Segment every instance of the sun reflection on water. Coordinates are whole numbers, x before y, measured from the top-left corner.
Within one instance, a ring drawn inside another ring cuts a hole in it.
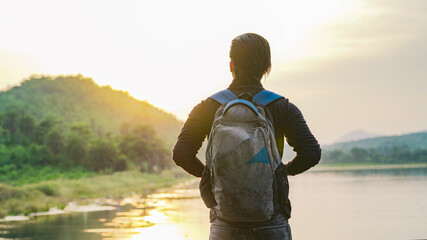
[[[136,230],[139,231],[139,234],[133,235],[130,239],[134,240],[151,239],[180,240],[189,239],[188,235],[184,235],[179,227],[173,224],[162,224],[160,225],[156,225],[152,227],[148,228],[141,228]]]
[[[151,210],[147,216],[143,217],[143,220],[149,222],[153,223],[154,224],[165,223],[167,218],[167,216],[162,212],[158,210]]]
[[[128,240],[141,239],[182,240],[180,239],[191,240],[200,239],[200,236],[204,236],[208,230],[200,226],[207,226],[207,209],[200,209],[201,215],[192,215],[186,210],[194,209],[195,205],[204,207],[197,201],[201,201],[197,190],[193,187],[192,189],[184,188],[176,189],[171,192],[167,193],[152,194],[143,199],[139,198],[125,198],[121,203],[122,208],[127,210],[116,212],[115,216],[111,219],[100,218],[99,221],[105,227],[97,229],[88,229],[84,232],[94,233],[100,235],[103,240]],[[123,206],[132,206],[130,209]]]

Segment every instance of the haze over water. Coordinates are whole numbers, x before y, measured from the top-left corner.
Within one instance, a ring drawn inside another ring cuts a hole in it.
[[[293,208],[292,217],[290,221],[294,239],[321,239],[325,240],[342,239],[427,239],[427,200],[427,168],[397,169],[322,172],[311,172],[290,178],[291,191],[290,196]],[[76,239],[86,240],[129,239],[159,239],[172,240],[189,239],[194,240],[207,239],[209,232],[208,210],[204,206],[199,196],[196,182],[183,188],[179,188],[168,193],[155,194],[146,199],[127,200],[132,206],[128,205],[116,211],[86,213],[42,218],[29,222],[4,224],[0,225],[0,239],[28,239],[61,240]]]

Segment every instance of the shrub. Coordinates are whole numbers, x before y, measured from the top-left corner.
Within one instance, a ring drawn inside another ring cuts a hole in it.
[[[58,195],[58,187],[56,185],[52,184],[41,184],[43,185],[39,185],[36,189],[41,192],[48,196],[54,196]]]
[[[9,185],[5,184],[0,184],[0,202],[3,201],[13,198],[19,198],[23,196],[24,194],[25,193],[21,190],[19,190]]]

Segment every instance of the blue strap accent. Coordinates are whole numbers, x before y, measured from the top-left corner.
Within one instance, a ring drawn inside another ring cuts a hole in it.
[[[237,104],[241,104],[246,106],[250,108],[256,115],[259,115],[259,112],[257,108],[250,102],[246,100],[242,99],[237,99],[230,101],[225,107],[223,111],[223,115],[227,114],[226,113],[230,108],[231,107]]]
[[[227,103],[233,100],[238,99],[238,95],[237,97],[234,93],[227,89],[223,90],[208,97],[216,101],[222,105]]]
[[[265,163],[270,164],[268,153],[266,149],[266,147],[263,147],[254,157],[247,162],[246,163],[246,164],[255,163]]]
[[[252,100],[252,101],[264,106],[265,106],[274,101],[280,98],[282,98],[284,97],[273,92],[267,90],[263,90],[255,95]]]

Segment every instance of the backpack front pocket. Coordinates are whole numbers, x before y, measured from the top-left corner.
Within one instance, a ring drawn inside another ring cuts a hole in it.
[[[211,173],[208,167],[206,165],[199,185],[199,189],[201,194],[201,197],[207,208],[213,208],[216,204],[215,198],[213,194],[212,188],[212,184]]]

